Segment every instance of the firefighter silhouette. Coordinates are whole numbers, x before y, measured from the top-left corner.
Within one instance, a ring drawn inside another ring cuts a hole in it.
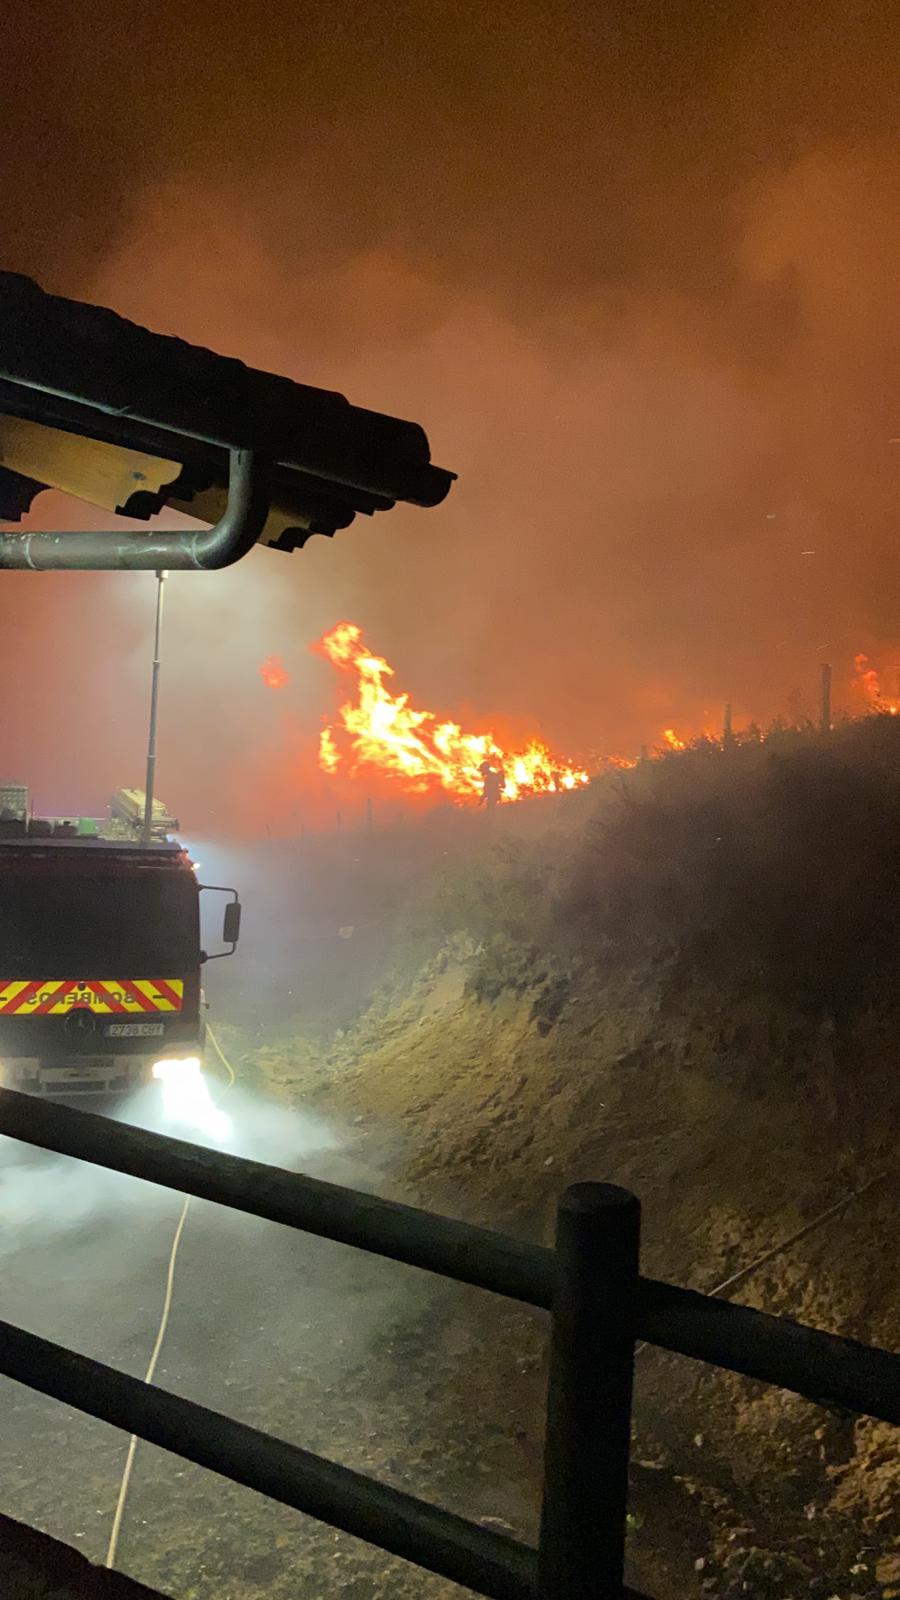
[[[482,795],[479,800],[479,805],[483,805],[489,810],[496,806],[505,790],[505,779],[502,769],[495,767],[490,760],[486,760],[481,763],[480,770],[483,783]]]

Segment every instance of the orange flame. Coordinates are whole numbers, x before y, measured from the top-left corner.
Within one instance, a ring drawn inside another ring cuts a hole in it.
[[[411,707],[408,694],[392,694],[385,681],[395,676],[392,666],[368,650],[358,626],[348,622],[337,624],[316,647],[338,669],[356,678],[356,699],[340,707],[338,729],[327,724],[321,736],[319,761],[323,770],[332,774],[344,765],[353,773],[359,765],[374,768],[399,780],[409,792],[421,794],[442,790],[458,801],[481,798],[484,786],[483,763],[502,769],[505,780],[504,800],[516,800],[527,795],[573,790],[588,783],[588,772],[553,755],[543,743],[534,738],[521,750],[502,749],[491,732],[464,732],[460,725],[433,712]]]
[[[854,658],[855,682],[861,688],[868,703],[875,710],[897,716],[900,705],[897,700],[885,696],[881,673],[872,665],[868,656],[860,651]]]
[[[869,700],[876,703],[879,699],[881,694],[880,677],[878,671],[870,665],[868,656],[861,652],[854,657],[854,666],[857,680]]]
[[[322,732],[320,739],[319,760],[322,770],[330,774],[335,774],[340,764],[340,756],[331,730],[327,727]]]
[[[673,751],[679,752],[686,750],[686,743],[677,734],[673,728],[667,728],[663,730],[662,738],[667,748]]]
[[[280,656],[273,654],[266,658],[260,665],[258,671],[267,687],[274,690],[279,690],[285,687],[289,681],[289,676]]]

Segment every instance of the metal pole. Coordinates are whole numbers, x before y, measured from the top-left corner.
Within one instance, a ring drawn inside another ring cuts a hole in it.
[[[559,1200],[544,1468],[544,1490],[539,1553],[539,1589],[541,1600],[619,1600],[622,1596],[639,1255],[640,1203],[631,1193],[614,1185],[583,1183],[569,1188]]]
[[[732,707],[731,703],[726,703],[724,710],[723,735],[723,746],[725,750],[731,749],[733,745],[733,734]]]
[[[823,664],[821,670],[820,726],[820,731],[826,733],[831,730],[832,722],[831,702],[832,672],[830,664]]]
[[[153,806],[155,785],[158,697],[160,665],[160,647],[163,610],[164,586],[167,574],[165,570],[157,570],[156,575],[158,585],[156,607],[154,649],[152,668],[150,711],[145,788],[145,805],[142,836],[143,844],[149,844],[152,838]]]

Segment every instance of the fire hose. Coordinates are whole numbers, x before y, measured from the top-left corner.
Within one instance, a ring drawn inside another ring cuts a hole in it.
[[[720,1295],[750,1277],[773,1259],[804,1239],[855,1201],[860,1199],[884,1180],[886,1173],[883,1169],[857,1189],[852,1191],[790,1235],[782,1239],[746,1266],[736,1271],[706,1292],[713,1295]],[[168,1327],[173,1299],[175,1271],[179,1249],[190,1205],[191,1196],[186,1196],[177,1222],[169,1255],[162,1312],[155,1342],[144,1380],[148,1384],[153,1381]],[[110,1570],[114,1565],[129,1492],[138,1438],[132,1434],[121,1480],[104,1566]],[[226,1073],[227,1087],[233,1086],[236,1080],[234,1068],[222,1049],[212,1028],[208,1024],[207,1035]],[[644,1341],[635,1346],[635,1356],[650,1348],[657,1348]]]
[[[185,1196],[177,1222],[168,1258],[163,1306],[154,1346],[143,1381],[148,1385],[153,1382],[168,1328],[173,1300],[175,1272],[179,1250],[191,1202],[191,1196]],[[138,1435],[131,1435],[122,1475],[104,1565],[108,1570],[114,1567],[131,1484],[134,1462],[138,1445]],[[206,1033],[226,1071],[228,1088],[234,1085],[236,1076],[233,1067],[220,1046],[212,1028],[207,1024]]]

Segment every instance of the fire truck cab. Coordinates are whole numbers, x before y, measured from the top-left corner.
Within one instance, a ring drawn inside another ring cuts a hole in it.
[[[6,1087],[53,1097],[117,1096],[152,1080],[157,1061],[202,1060],[205,1030],[200,965],[209,958],[200,946],[200,884],[186,848],[170,836],[155,837],[149,844],[134,838],[128,808],[137,809],[142,798],[137,791],[119,791],[108,819],[34,819],[0,786],[0,1083]],[[234,950],[239,932],[240,906],[235,890],[226,890],[231,898],[225,914],[224,939]]]

